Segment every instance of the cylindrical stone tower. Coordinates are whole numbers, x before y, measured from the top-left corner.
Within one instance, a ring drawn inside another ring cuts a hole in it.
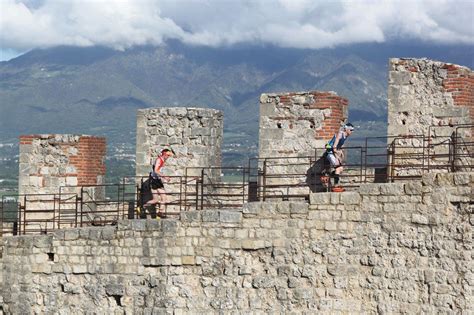
[[[59,187],[63,186],[94,185],[104,183],[105,169],[106,141],[104,137],[100,137],[80,135],[59,135],[26,135],[20,136],[19,177],[19,194],[54,194],[59,192]]]
[[[339,96],[334,92],[322,92],[313,91],[309,92],[282,93],[278,94],[262,94],[260,98],[259,152],[259,158],[276,157],[314,156],[314,149],[323,149],[325,144],[339,129],[342,123],[348,116],[348,100]]]
[[[164,107],[138,110],[137,117],[136,169],[136,176],[147,176],[151,170],[152,164],[163,148],[170,147],[176,152],[176,156],[167,162],[165,171],[168,176],[184,176],[187,167],[221,167],[221,149],[223,134],[223,115],[221,111],[213,109],[177,107]],[[200,175],[197,171],[188,170],[188,175],[195,176]]]

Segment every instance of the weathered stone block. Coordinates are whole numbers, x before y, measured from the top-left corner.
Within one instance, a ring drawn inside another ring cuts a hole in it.
[[[390,71],[389,74],[390,85],[406,85],[410,83],[411,76],[411,72],[407,71]]]
[[[145,231],[146,229],[146,220],[132,220],[131,223],[131,229],[135,230],[136,231]]]
[[[328,231],[336,231],[337,229],[337,222],[331,221],[326,221],[325,224],[325,230]]]
[[[359,193],[357,192],[342,192],[340,196],[341,202],[345,204],[359,204],[361,200],[361,197]]]
[[[151,219],[153,220],[145,220],[145,226],[147,231],[157,231],[161,230],[161,224],[162,220],[155,220]]]
[[[33,241],[33,246],[37,248],[50,248],[52,245],[53,241],[53,237],[50,235],[46,235],[42,236],[36,236]]]
[[[247,214],[257,214],[259,211],[261,204],[260,202],[249,202],[244,204],[242,209],[242,213]]]
[[[68,229],[64,231],[64,240],[68,241],[73,240],[75,240],[79,238],[79,230],[75,229]]]
[[[409,195],[418,195],[422,193],[422,183],[420,182],[410,182],[405,184],[405,188],[404,189],[406,194]]]
[[[454,182],[454,174],[450,173],[437,173],[436,175],[436,179],[435,183],[439,186],[452,186]]]
[[[76,274],[80,274],[87,273],[87,266],[85,265],[74,264],[73,266],[72,264],[72,273]]]
[[[341,193],[330,193],[331,203],[333,205],[338,205],[340,203]]]
[[[194,228],[190,227],[185,230],[186,236],[201,236],[201,229],[199,228]]]
[[[429,224],[429,218],[423,215],[419,214],[412,214],[411,222],[416,224],[427,225]]]
[[[242,214],[241,212],[233,211],[222,210],[220,211],[219,212],[219,221],[223,223],[240,223],[242,220]]]
[[[368,183],[370,184],[365,183],[360,185],[359,191],[361,195],[379,195],[380,193],[380,184],[374,184]]]
[[[304,214],[308,212],[308,204],[305,202],[301,202],[297,203],[293,202],[289,204],[290,208],[290,213],[293,214]]]
[[[125,294],[125,289],[123,284],[107,284],[105,287],[105,291],[107,295],[112,296],[116,295],[121,296]]]
[[[395,196],[403,195],[404,193],[404,184],[402,183],[388,183],[384,184],[379,184],[380,190],[380,192],[382,195]]]
[[[193,256],[182,256],[182,264],[185,265],[192,265],[196,264],[195,257]]]
[[[178,224],[176,221],[172,220],[163,220],[163,222],[161,224],[163,233],[166,235],[175,235],[177,231],[178,225]]]
[[[203,210],[202,212],[201,210],[202,221],[205,222],[218,222],[219,220],[219,212],[215,210]]]
[[[201,212],[199,211],[186,211],[181,214],[181,220],[184,222],[200,222],[201,220]]]
[[[255,288],[270,288],[274,286],[274,281],[273,277],[267,276],[256,276],[252,281],[252,286]]]
[[[283,202],[275,204],[275,208],[278,213],[283,214],[290,214],[290,203],[288,202]]]
[[[242,240],[242,249],[249,250],[254,250],[261,249],[266,247],[264,241],[259,239],[248,239],[246,240]]]
[[[466,185],[470,184],[470,174],[468,173],[455,173],[454,176],[454,181],[455,185]]]

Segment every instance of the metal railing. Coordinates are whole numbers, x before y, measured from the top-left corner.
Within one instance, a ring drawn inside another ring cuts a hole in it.
[[[308,200],[310,193],[328,191],[332,189],[331,170],[326,158],[324,149],[319,149],[311,156],[253,158],[249,160],[247,165],[239,167],[187,167],[183,176],[169,176],[165,183],[167,204],[158,204],[166,216],[178,216],[184,211],[223,208],[240,208],[245,202],[275,200]],[[0,205],[0,234],[40,234],[67,227],[114,224],[120,219],[156,218],[156,209],[143,207],[150,198],[149,188],[146,184],[148,177],[124,177],[119,184],[110,184],[60,187],[58,194],[34,194],[3,196]],[[444,172],[473,171],[474,145],[472,133],[474,124],[453,127],[451,132],[440,134],[436,127],[430,129],[427,136],[422,135],[387,137],[368,137],[362,146],[345,147],[346,159],[340,184],[347,190],[356,189],[361,183],[374,182],[389,182],[414,179],[434,170]]]
[[[0,233],[23,234],[45,234],[54,230],[66,227],[76,226],[78,204],[77,196],[73,194],[25,194],[23,195],[7,195],[2,197],[0,208]],[[66,219],[64,214],[70,211],[74,212],[73,221]]]
[[[204,168],[194,167],[186,168],[185,185],[185,199],[189,201],[186,205],[187,210],[192,208],[201,210],[207,208],[233,208],[240,207],[248,200],[250,168],[242,167],[208,167]],[[199,176],[194,176],[190,174],[199,174]]]

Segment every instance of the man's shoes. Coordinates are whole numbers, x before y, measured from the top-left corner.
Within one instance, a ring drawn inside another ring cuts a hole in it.
[[[344,192],[345,190],[343,187],[339,186],[335,186],[332,188],[332,192]]]
[[[157,213],[157,217],[162,219],[167,218],[167,216],[163,211],[160,211]]]

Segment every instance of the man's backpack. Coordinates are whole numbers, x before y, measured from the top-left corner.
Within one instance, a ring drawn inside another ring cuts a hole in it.
[[[150,178],[146,179],[148,180],[143,181],[139,188],[138,194],[137,211],[142,219],[144,216],[146,219],[146,209],[144,209],[144,205],[149,201],[153,199],[153,195],[152,195]]]

